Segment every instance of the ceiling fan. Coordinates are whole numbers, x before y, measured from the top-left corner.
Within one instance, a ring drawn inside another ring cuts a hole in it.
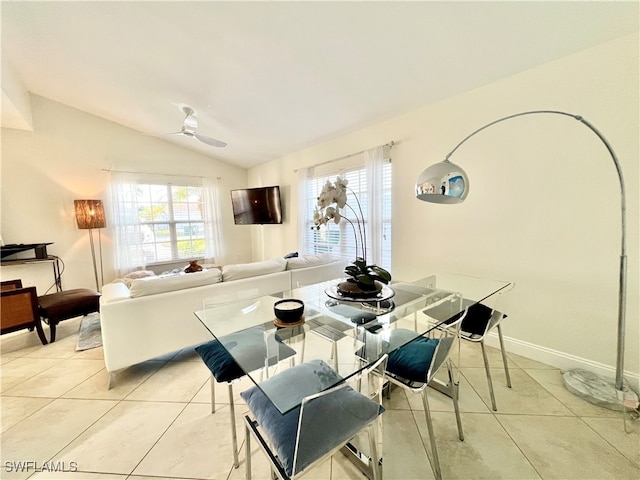
[[[194,109],[186,105],[182,105],[181,108],[186,115],[180,132],[172,133],[169,135],[182,135],[196,139],[211,146],[218,147],[224,147],[228,144],[219,140],[196,133],[197,127],[197,122],[196,113]]]

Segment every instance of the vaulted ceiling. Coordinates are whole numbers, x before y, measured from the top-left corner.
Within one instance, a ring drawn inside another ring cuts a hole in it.
[[[246,168],[463,92],[638,30],[638,2],[517,2],[137,2],[2,2],[2,63],[11,65],[25,90],[143,132],[157,135],[180,131],[184,116],[178,105],[185,104],[197,110],[198,133],[227,142],[227,148],[216,148],[186,137],[162,137],[230,163]],[[7,109],[3,113],[3,127],[17,128],[20,120]]]

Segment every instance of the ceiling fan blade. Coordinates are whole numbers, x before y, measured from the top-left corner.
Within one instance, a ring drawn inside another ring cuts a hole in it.
[[[206,144],[217,147],[224,147],[227,145],[226,143],[213,138],[208,137],[195,133],[194,136],[200,141]]]

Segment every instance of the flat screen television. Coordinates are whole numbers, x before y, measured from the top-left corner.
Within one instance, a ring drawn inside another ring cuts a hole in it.
[[[282,224],[282,214],[280,192],[279,186],[256,187],[255,188],[231,190],[232,205],[235,224],[240,225],[265,224]]]

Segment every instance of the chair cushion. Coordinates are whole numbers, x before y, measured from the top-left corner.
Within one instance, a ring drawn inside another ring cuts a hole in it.
[[[484,335],[485,332],[492,315],[493,309],[481,303],[477,303],[469,307],[467,314],[463,320],[461,326],[461,330],[470,334],[480,335]]]
[[[99,305],[100,293],[90,289],[73,289],[45,295],[38,297],[38,302],[41,316],[48,319],[51,323],[99,311]]]
[[[245,372],[257,370],[265,366],[265,359],[267,352],[267,347],[265,343],[264,330],[260,328],[251,328],[243,331],[228,335],[221,338],[224,346],[217,340],[211,341],[194,348],[211,372],[217,382],[221,383],[235,380],[245,375]],[[270,350],[269,365],[274,365],[278,362],[296,354],[295,350],[272,337],[267,341],[273,341],[277,346],[277,350]],[[239,365],[229,353],[229,349],[233,350],[236,356],[242,356],[244,369]]]
[[[420,337],[401,347],[392,352],[389,356],[387,366],[387,371],[398,376],[411,381],[426,382],[429,368],[431,364],[434,353],[439,341],[438,339]]]
[[[305,448],[299,450],[296,471],[300,472],[336,447],[345,443],[383,412],[384,408],[348,386],[319,397],[305,406],[304,417],[305,430],[310,434],[304,437]],[[296,407],[283,415],[257,386],[240,394],[270,441],[287,474],[292,475],[298,425],[301,407]],[[261,383],[261,387],[287,388],[295,396],[301,399],[316,392],[312,386],[319,382],[326,383],[327,379],[338,381],[342,378],[322,360],[314,360],[293,367]],[[371,416],[362,413],[373,412]]]
[[[211,372],[218,383],[229,382],[239,378],[245,375],[243,371],[223,346],[216,340],[195,347],[195,349]]]

